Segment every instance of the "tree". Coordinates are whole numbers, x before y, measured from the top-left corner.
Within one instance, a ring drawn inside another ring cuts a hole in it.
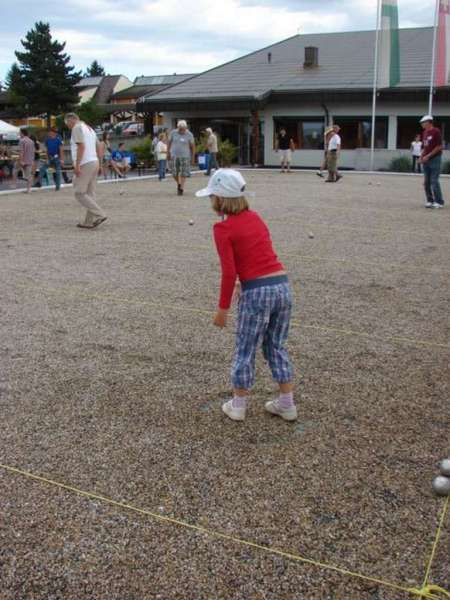
[[[88,77],[105,76],[105,71],[102,65],[96,60],[94,60],[88,68],[83,76]]]
[[[8,93],[8,100],[14,108],[14,111],[18,117],[24,116],[26,113],[26,100],[17,90],[21,89],[22,81],[22,76],[17,63],[13,63],[6,76],[5,82]]]
[[[26,34],[25,40],[21,40],[24,52],[15,51],[19,64],[12,67],[12,75],[10,83],[10,89],[14,98],[20,98],[23,103],[27,114],[42,114],[46,116],[48,126],[50,126],[51,115],[66,111],[78,103],[78,92],[74,86],[80,79],[80,72],[75,72],[74,67],[69,65],[71,58],[64,52],[65,44],[52,39],[49,23],[37,22],[32,30]]]
[[[78,109],[77,108],[77,113],[81,120],[82,120],[91,126],[94,127],[101,124],[105,119],[107,115],[105,111],[100,107],[98,105],[92,98],[91,100],[82,103]]]

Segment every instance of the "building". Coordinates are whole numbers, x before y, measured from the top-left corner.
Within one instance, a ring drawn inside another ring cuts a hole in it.
[[[320,164],[323,151],[323,135],[325,124],[338,123],[342,129],[343,147],[341,163],[344,168],[362,169],[369,168],[375,31],[361,31],[325,34],[297,35],[198,75],[158,93],[143,96],[138,103],[138,109],[147,114],[163,113],[165,127],[173,127],[178,118],[186,118],[196,138],[206,126],[211,126],[224,138],[230,139],[239,148],[239,163],[277,165],[279,161],[275,149],[276,134],[283,126],[294,140],[299,151],[294,154],[293,165],[301,167],[314,167]],[[375,138],[376,143],[375,168],[386,168],[392,158],[408,151],[415,134],[420,131],[419,118],[428,111],[428,102],[433,32],[432,28],[400,29],[401,81],[395,88],[379,90]],[[434,112],[446,140],[450,145],[450,91],[449,86],[436,90]]]
[[[125,75],[104,75],[106,76],[83,77],[75,86],[79,94],[79,103],[82,104],[93,99],[98,105],[107,105],[110,101],[112,96],[116,93],[132,85],[132,83]]]
[[[111,97],[108,111],[112,116],[114,121],[143,118],[136,109],[136,105],[140,97],[144,96],[150,96],[164,90],[193,76],[194,75],[172,74],[174,75],[150,76],[145,76],[137,77],[132,85],[115,93]],[[159,122],[159,119],[157,115],[152,121],[156,126]]]

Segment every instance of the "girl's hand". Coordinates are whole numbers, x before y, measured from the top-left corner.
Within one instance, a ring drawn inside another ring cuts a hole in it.
[[[215,326],[221,328],[225,328],[227,324],[228,310],[220,309],[219,308],[215,315],[213,322]]]

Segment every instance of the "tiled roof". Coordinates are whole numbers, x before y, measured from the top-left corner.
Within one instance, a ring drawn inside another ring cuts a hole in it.
[[[298,35],[205,72],[148,98],[144,96],[144,101],[155,103],[165,101],[229,99],[260,99],[272,93],[300,92],[326,90],[367,90],[372,89],[375,31],[358,31],[337,33]],[[425,88],[429,86],[433,29],[429,28],[400,29],[401,80],[397,87],[410,88]],[[304,68],[305,49],[308,45],[319,48],[318,68]]]

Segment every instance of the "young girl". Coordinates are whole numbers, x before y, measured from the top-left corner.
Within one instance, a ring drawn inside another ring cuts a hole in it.
[[[166,138],[165,133],[160,133],[158,137],[158,141],[155,148],[157,157],[158,165],[158,169],[159,181],[166,178],[167,153],[167,149]]]
[[[262,345],[263,354],[270,367],[274,379],[279,385],[280,393],[277,399],[267,402],[265,406],[267,411],[289,421],[297,419],[297,410],[293,400],[292,367],[284,345],[287,339],[292,305],[291,293],[286,272],[274,252],[268,228],[256,212],[250,210],[245,194],[245,181],[239,172],[231,169],[220,169],[211,178],[206,188],[196,193],[198,197],[210,196],[213,210],[227,219],[214,225],[214,237],[222,268],[222,279],[219,306],[213,322],[219,328],[225,328],[237,277],[242,289],[239,300],[236,346],[232,367],[233,398],[223,405],[222,410],[231,420],[244,421],[247,405],[247,398],[255,377],[255,358],[258,347]]]

